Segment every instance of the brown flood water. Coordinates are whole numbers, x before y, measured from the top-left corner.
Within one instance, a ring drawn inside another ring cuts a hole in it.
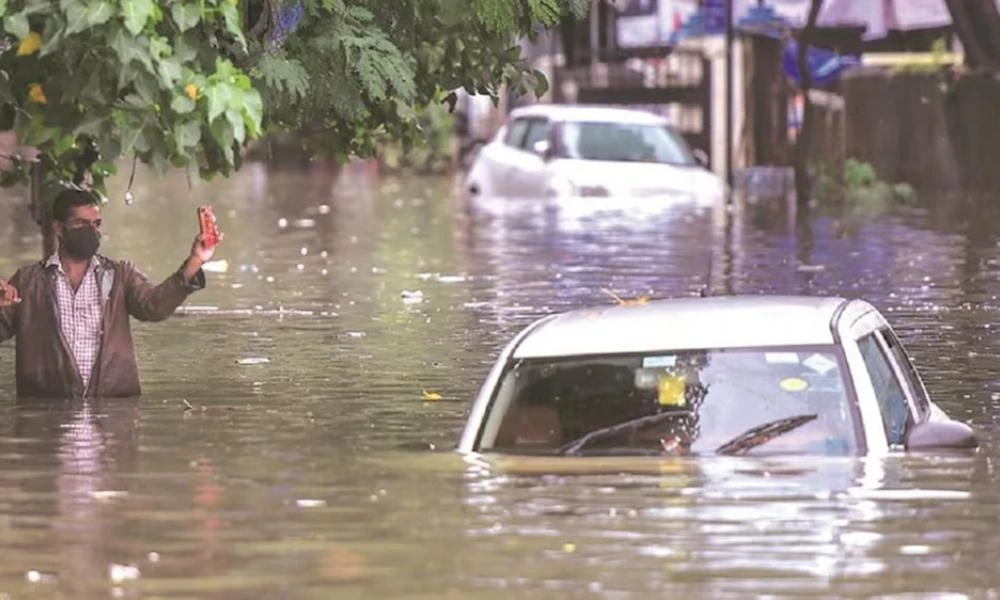
[[[997,597],[1000,512],[994,418],[1000,403],[998,237],[982,214],[962,219],[913,210],[849,226],[818,216],[805,228],[789,227],[781,213],[746,210],[727,226],[712,216],[686,213],[598,218],[488,202],[468,205],[453,197],[451,181],[441,179],[374,179],[351,167],[339,180],[323,171],[278,173],[251,166],[236,177],[188,188],[183,176],[158,181],[141,172],[130,208],[120,202],[123,180],[117,181],[106,214],[105,254],[130,258],[158,281],[181,263],[196,229],[196,204],[213,203],[227,237],[217,257],[230,263],[172,319],[160,324],[135,324],[144,397],[57,410],[16,405],[13,395],[13,343],[0,345],[0,598],[618,598],[792,596]],[[466,459],[452,452],[467,407],[497,352],[520,327],[553,311],[610,301],[601,287],[627,297],[695,294],[708,277],[716,293],[835,293],[868,298],[891,318],[943,409],[975,425],[985,446],[974,458],[895,457],[883,460],[718,459],[608,462]],[[37,257],[40,245],[21,199],[9,193],[0,204],[0,276]],[[440,393],[442,401],[424,402],[423,390]]]

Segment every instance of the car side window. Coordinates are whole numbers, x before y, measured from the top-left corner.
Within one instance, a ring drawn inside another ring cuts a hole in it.
[[[880,331],[888,347],[896,362],[900,367],[904,378],[911,391],[911,395],[914,399],[918,411],[922,418],[930,412],[930,403],[915,367],[910,360],[900,342],[891,329],[886,328]]]
[[[546,120],[532,120],[522,144],[524,150],[531,152],[535,143],[539,141],[548,139],[550,131],[550,123]]]
[[[520,147],[525,134],[528,128],[529,122],[525,119],[516,119],[509,125],[503,144],[516,148]]]
[[[909,416],[909,405],[904,391],[897,378],[887,357],[880,346],[874,334],[869,334],[858,341],[859,348],[865,363],[866,369],[871,379],[874,390],[885,425],[889,446],[902,444]]]

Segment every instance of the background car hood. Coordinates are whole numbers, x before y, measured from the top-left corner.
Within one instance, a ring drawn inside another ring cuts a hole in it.
[[[723,193],[724,187],[718,177],[700,166],[680,166],[658,163],[591,161],[568,159],[557,159],[551,166],[554,174],[569,181],[576,186],[604,186],[615,196],[649,196],[671,193],[683,193],[701,197],[708,196],[717,197]]]

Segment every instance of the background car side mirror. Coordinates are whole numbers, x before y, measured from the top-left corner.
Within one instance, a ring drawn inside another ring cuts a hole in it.
[[[548,161],[551,157],[551,145],[549,141],[543,139],[535,142],[532,146],[533,151],[544,160]]]
[[[706,152],[699,148],[695,148],[692,152],[694,158],[697,163],[706,168],[710,167],[709,166],[709,158]]]
[[[957,450],[973,449],[978,447],[978,441],[971,427],[963,423],[955,421],[926,421],[915,424],[907,433],[905,439],[905,446],[908,451],[915,450],[952,449]]]

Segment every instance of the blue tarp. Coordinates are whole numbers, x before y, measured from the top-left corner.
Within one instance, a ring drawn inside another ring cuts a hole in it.
[[[807,69],[808,69],[813,87],[822,87],[834,83],[846,69],[856,66],[860,64],[860,57],[855,55],[841,55],[829,50],[809,47],[806,54]],[[789,40],[785,45],[782,51],[781,62],[783,70],[787,76],[801,86],[802,80],[798,64],[798,43]]]
[[[841,55],[829,50],[810,47],[807,51],[807,64],[813,87],[823,87],[834,83],[846,69],[860,64],[860,57],[856,55]],[[725,33],[726,18],[724,0],[708,0],[673,34],[671,42],[675,44],[686,38],[707,35],[716,35]],[[734,26],[737,31],[749,32],[778,39],[785,39],[789,24],[768,5],[753,7],[744,14]],[[781,63],[785,75],[801,86],[801,77],[797,62],[798,44],[793,41],[787,41],[782,51]]]

